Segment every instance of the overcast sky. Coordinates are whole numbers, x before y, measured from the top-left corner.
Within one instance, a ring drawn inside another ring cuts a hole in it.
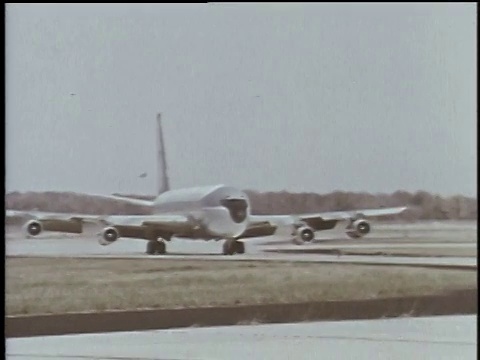
[[[156,190],[156,112],[162,112],[171,188],[220,183],[260,191],[329,192],[333,190],[379,192],[426,190],[444,195],[476,195],[477,93],[476,4],[256,4],[92,5],[6,5],[6,191],[71,191],[108,194],[115,192],[153,194]]]

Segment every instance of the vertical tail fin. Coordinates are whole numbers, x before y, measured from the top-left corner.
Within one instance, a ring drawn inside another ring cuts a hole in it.
[[[158,133],[157,142],[157,168],[158,172],[157,177],[158,177],[157,181],[159,181],[158,186],[158,195],[170,190],[169,180],[167,170],[167,165],[165,149],[162,129],[161,122],[161,113],[157,113],[157,118]]]

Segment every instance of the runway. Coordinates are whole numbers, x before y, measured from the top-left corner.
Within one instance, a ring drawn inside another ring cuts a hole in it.
[[[295,245],[290,241],[275,236],[245,240],[246,253],[242,255],[227,256],[221,255],[222,242],[175,239],[167,244],[167,255],[159,256],[149,256],[145,254],[146,241],[133,239],[120,239],[113,244],[105,247],[98,244],[95,232],[79,235],[68,235],[57,233],[45,233],[37,238],[27,239],[19,231],[7,232],[6,252],[7,256],[77,257],[136,258],[160,258],[243,261],[253,260],[272,261],[299,261],[303,262],[350,263],[405,265],[452,266],[477,267],[476,248],[476,224],[471,222],[465,223],[438,223],[394,224],[381,224],[365,238],[354,240],[348,239],[341,229],[317,233],[316,240],[301,246]],[[472,249],[471,256],[458,257],[452,256],[414,256],[333,255],[314,253],[280,253],[271,251],[333,250],[341,247],[347,249],[360,249],[364,247],[382,250],[414,248],[423,249],[427,252],[431,249]]]
[[[169,244],[169,254],[161,256],[145,255],[143,248],[146,242],[135,240],[121,240],[107,248],[99,246],[96,242],[89,239],[78,239],[32,240],[13,240],[7,243],[7,256],[49,257],[102,258],[144,258],[177,259],[219,260],[240,261],[258,260],[265,261],[323,262],[334,263],[372,263],[398,265],[417,265],[460,266],[477,267],[477,261],[476,257],[388,257],[353,255],[346,256],[315,254],[297,254],[269,253],[261,251],[259,246],[251,244],[247,254],[231,256],[221,255],[219,251],[220,244],[211,243],[207,244],[203,243],[201,247],[197,242],[181,241],[175,244]]]
[[[6,358],[16,360],[69,359],[73,360],[96,359],[134,359],[138,360],[185,359],[297,359],[383,359],[398,360],[408,359],[463,360],[476,359],[477,342],[476,329],[476,316],[441,316],[437,317],[327,322],[266,325],[252,325],[223,327],[179,329],[99,334],[53,336],[29,338],[11,338],[6,340]]]

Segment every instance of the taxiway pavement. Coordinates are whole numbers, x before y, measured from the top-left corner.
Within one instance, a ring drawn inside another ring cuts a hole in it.
[[[423,318],[405,318],[374,320],[301,323],[292,324],[244,325],[229,327],[195,328],[100,334],[71,335],[25,338],[10,338],[6,340],[6,359],[17,360],[67,359],[71,360],[90,359],[132,359],[136,360],[187,359],[296,359],[369,359],[402,359],[468,360],[477,358],[476,316],[439,316]]]
[[[91,257],[118,258],[150,258],[183,259],[214,260],[245,260],[320,262],[365,263],[412,265],[425,264],[427,265],[477,267],[477,257],[426,257],[355,255],[336,255],[301,253],[284,253],[266,252],[265,250],[287,250],[293,248],[289,245],[262,245],[262,239],[246,242],[246,253],[242,255],[227,256],[221,255],[221,242],[210,242],[186,240],[174,240],[167,245],[168,254],[160,256],[145,255],[145,240],[121,239],[115,243],[106,247],[100,246],[96,240],[91,238],[78,238],[52,239],[45,238],[41,239],[11,239],[6,242],[6,256],[47,257],[70,257],[87,258]],[[336,247],[331,245],[305,244],[304,249],[331,249]],[[392,246],[391,244],[377,243],[373,245],[380,249]],[[476,247],[476,243],[469,244],[455,244],[460,247]],[[397,244],[395,248],[411,247],[411,244]],[[433,247],[435,245],[428,244],[425,248]],[[361,247],[361,245],[350,245],[354,247]],[[416,243],[415,247],[422,247]],[[442,244],[436,244],[440,248]]]
[[[246,253],[242,255],[227,256],[221,255],[222,242],[180,239],[174,239],[166,245],[168,254],[159,258],[215,260],[246,260],[331,262],[405,265],[452,266],[477,267],[476,247],[476,224],[472,222],[457,223],[451,222],[434,222],[432,223],[400,224],[379,224],[367,237],[357,240],[348,239],[341,229],[317,233],[316,241],[300,246],[294,245],[290,241],[275,236],[245,240]],[[59,233],[45,233],[36,238],[26,239],[24,234],[17,230],[6,232],[6,256],[74,257],[139,258],[158,258],[158,256],[149,256],[145,254],[146,241],[133,239],[121,239],[108,246],[100,246],[94,231],[80,235],[67,235]],[[352,248],[371,247],[380,249],[421,248],[429,249],[434,248],[472,248],[472,257],[393,256],[328,254],[314,253],[282,253],[270,251],[289,250],[329,250],[348,247]]]

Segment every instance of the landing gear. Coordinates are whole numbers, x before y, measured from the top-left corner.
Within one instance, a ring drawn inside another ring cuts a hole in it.
[[[147,244],[146,250],[146,254],[151,255],[158,255],[165,254],[166,252],[166,246],[164,242],[163,241],[153,240],[149,240]]]
[[[348,236],[353,239],[358,239],[362,237],[362,236],[354,232],[346,232],[347,236]]]
[[[223,245],[223,254],[226,255],[240,254],[244,254],[245,252],[245,247],[243,242],[238,241],[234,239],[226,239]]]

